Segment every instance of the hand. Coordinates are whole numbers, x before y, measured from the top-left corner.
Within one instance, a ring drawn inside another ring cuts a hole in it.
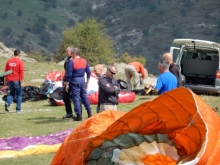
[[[110,85],[108,84],[105,85],[108,87],[110,87]]]
[[[67,93],[69,90],[69,84],[66,84],[65,89]]]
[[[117,86],[113,86],[117,89],[119,88]]]

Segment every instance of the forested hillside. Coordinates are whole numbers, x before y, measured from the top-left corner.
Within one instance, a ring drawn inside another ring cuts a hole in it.
[[[41,51],[44,55],[56,54],[56,50],[63,39],[62,31],[71,26],[74,26],[78,21],[82,22],[88,17],[94,17],[101,21],[105,21],[105,25],[107,29],[107,33],[111,36],[115,43],[115,53],[118,57],[123,53],[127,52],[133,56],[142,55],[146,57],[147,61],[147,69],[152,73],[157,73],[156,65],[159,58],[164,52],[169,51],[169,48],[172,44],[173,39],[178,38],[189,38],[209,40],[216,42],[220,42],[220,1],[216,0],[129,0],[41,0],[0,0],[0,42],[2,42],[8,47],[18,47],[27,52],[34,52]]]

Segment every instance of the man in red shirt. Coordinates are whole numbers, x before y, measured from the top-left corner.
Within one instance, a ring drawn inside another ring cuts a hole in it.
[[[140,75],[141,73],[141,77],[143,80],[146,76],[145,70],[143,65],[141,63],[137,62],[132,62],[128,64],[125,67],[125,74],[128,87],[129,92],[130,91],[132,90],[132,86],[130,80],[133,76],[134,82],[134,89],[139,89],[140,85]]]
[[[22,95],[22,89],[24,78],[24,66],[22,61],[20,58],[20,50],[16,49],[14,52],[14,57],[8,60],[5,66],[5,72],[11,70],[12,70],[12,73],[8,75],[6,75],[4,81],[4,85],[7,85],[9,88],[10,92],[7,98],[7,100],[5,104],[5,111],[9,111],[8,107],[9,107],[13,100],[16,94],[17,98],[16,112],[18,112],[18,113],[22,111],[21,109]]]

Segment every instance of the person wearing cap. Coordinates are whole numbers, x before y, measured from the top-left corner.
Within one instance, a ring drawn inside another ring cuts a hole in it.
[[[114,77],[115,74],[117,74],[117,70],[116,66],[112,65],[111,65],[107,67],[107,69],[106,73],[101,76],[98,81],[99,89],[99,98],[100,108],[99,112],[101,112],[107,110],[117,110],[118,98],[119,92],[120,94],[120,89],[119,85]]]
[[[73,119],[76,121],[81,121],[82,119],[82,112],[81,101],[85,107],[86,111],[87,109],[88,118],[92,116],[91,107],[89,101],[87,97],[87,88],[89,81],[91,72],[88,63],[85,59],[80,57],[78,48],[71,48],[70,50],[71,52],[72,60],[70,60],[67,66],[66,75],[66,90],[69,91],[69,85],[71,85],[72,100],[74,105],[74,110],[77,116],[77,117]],[[87,76],[87,82],[85,82],[85,78],[84,76],[85,72]]]
[[[141,63],[137,62],[132,62],[126,65],[124,70],[126,78],[126,81],[128,86],[128,90],[131,91],[132,89],[131,79],[133,76],[134,82],[134,89],[139,89],[140,87],[141,81],[141,80],[142,79],[140,78],[144,79],[146,76],[145,70],[143,65]],[[141,78],[140,75],[141,74]]]
[[[12,70],[12,73],[8,75],[6,75],[4,81],[4,85],[7,85],[9,88],[10,93],[9,94],[5,103],[5,111],[9,111],[9,107],[11,104],[15,96],[17,97],[16,110],[17,113],[24,111],[22,109],[21,111],[22,93],[22,88],[24,81],[24,66],[22,61],[20,58],[20,50],[18,49],[17,48],[14,52],[14,57],[10,59],[6,62],[5,68],[5,72],[11,70]]]

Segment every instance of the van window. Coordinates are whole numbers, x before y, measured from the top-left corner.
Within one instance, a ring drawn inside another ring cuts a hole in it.
[[[180,50],[180,49],[173,49],[173,61],[176,61],[178,54],[179,56]]]

